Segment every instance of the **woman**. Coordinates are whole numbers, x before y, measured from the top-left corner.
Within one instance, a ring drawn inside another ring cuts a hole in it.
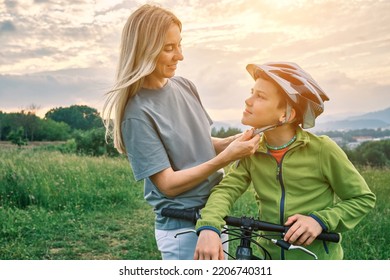
[[[165,207],[182,209],[189,208],[202,208],[205,204],[211,188],[219,182],[224,174],[222,168],[231,162],[254,153],[258,145],[259,137],[252,137],[252,132],[248,131],[242,134],[224,139],[218,139],[210,137],[210,126],[212,122],[203,107],[194,84],[185,78],[174,76],[178,63],[184,59],[181,47],[181,23],[177,17],[169,11],[157,6],[143,5],[131,14],[123,30],[116,86],[109,93],[104,108],[107,136],[112,132],[115,146],[119,152],[127,154],[136,180],[144,180],[144,196],[147,202],[153,206],[156,215],[155,230],[157,245],[162,254],[162,259],[192,259],[197,239],[196,234],[185,234],[174,237],[177,232],[194,228],[193,224],[179,220],[161,216],[161,209]],[[114,118],[110,127],[111,112]]]

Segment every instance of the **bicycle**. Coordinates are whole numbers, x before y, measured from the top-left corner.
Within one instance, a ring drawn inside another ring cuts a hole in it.
[[[289,227],[277,224],[267,222],[244,216],[240,217],[226,216],[224,219],[228,227],[223,229],[221,233],[229,234],[229,240],[224,242],[230,242],[234,240],[239,240],[240,244],[237,248],[234,256],[225,251],[226,254],[233,259],[240,260],[263,260],[272,259],[268,251],[260,244],[255,240],[258,238],[264,238],[269,240],[274,244],[286,250],[300,250],[310,255],[315,259],[318,259],[316,255],[305,247],[291,244],[282,239],[278,239],[275,237],[281,237],[281,234],[286,233]],[[161,213],[163,216],[187,220],[191,221],[195,224],[197,220],[201,217],[199,209],[183,209],[163,208]],[[323,232],[315,239],[320,240],[338,243],[340,240],[340,236],[338,233],[330,232]],[[264,258],[257,257],[253,254],[252,243],[258,246],[263,252]],[[189,230],[177,233],[175,237],[181,234],[193,233],[197,234],[195,230]],[[264,231],[278,233],[280,234],[272,234],[258,233],[255,231]]]

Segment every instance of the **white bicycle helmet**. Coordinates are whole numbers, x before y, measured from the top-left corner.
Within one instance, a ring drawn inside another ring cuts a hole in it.
[[[301,114],[302,120],[302,128],[312,128],[315,124],[315,118],[321,114],[324,110],[324,101],[328,101],[329,99],[325,93],[313,78],[299,66],[297,64],[289,62],[274,62],[276,63],[256,64],[248,64],[246,68],[255,81],[257,79],[260,71],[263,73],[278,85],[283,92],[284,92],[291,102],[293,107],[298,110],[298,114]]]

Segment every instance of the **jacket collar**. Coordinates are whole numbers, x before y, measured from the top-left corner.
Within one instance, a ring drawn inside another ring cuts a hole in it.
[[[296,140],[291,146],[291,148],[302,145],[306,145],[310,140],[308,133],[305,131],[299,126],[298,126],[296,130],[297,139]],[[265,144],[265,139],[264,134],[262,134],[257,152],[267,153],[267,148]]]

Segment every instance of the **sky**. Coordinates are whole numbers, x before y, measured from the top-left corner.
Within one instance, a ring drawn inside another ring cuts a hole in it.
[[[106,93],[114,83],[122,29],[130,13],[143,3],[155,3],[174,12],[183,23],[182,42],[184,60],[179,64],[176,74],[192,80],[196,85],[204,106],[214,121],[239,122],[241,118],[245,99],[250,93],[253,81],[245,69],[247,64],[281,61],[290,61],[298,64],[315,78],[330,98],[325,104],[325,112],[319,119],[330,120],[349,115],[382,110],[390,107],[390,15],[390,0],[381,1],[359,0],[166,0],[159,1],[79,0],[70,1],[48,0],[0,0],[0,111],[11,112],[33,109],[42,117],[49,109],[74,105],[87,105],[101,111]]]

